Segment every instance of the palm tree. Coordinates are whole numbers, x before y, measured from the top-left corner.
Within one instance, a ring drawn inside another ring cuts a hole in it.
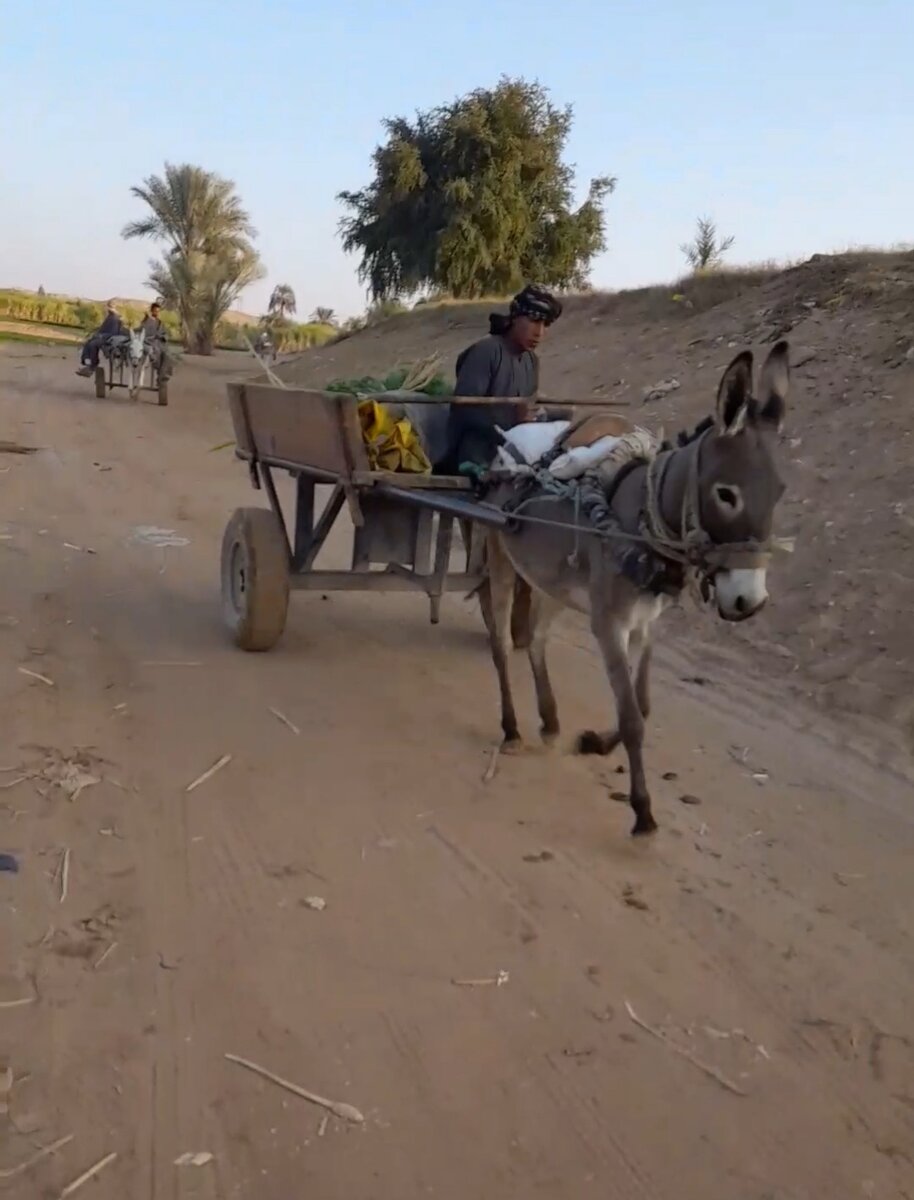
[[[146,203],[151,211],[145,218],[128,223],[123,230],[124,239],[147,238],[169,242],[172,248],[186,255],[199,251],[206,253],[225,246],[240,248],[257,235],[236,191],[234,183],[202,168],[188,164],[177,166],[166,162],[163,176],[150,175],[142,185],[131,188],[132,195]]]
[[[125,239],[148,238],[167,243],[163,259],[151,261],[149,283],[179,315],[185,346],[190,353],[212,354],[217,324],[245,287],[263,276],[263,269],[250,239],[257,236],[232,182],[196,166],[165,164],[164,176],[149,176],[141,186],[131,188],[132,195],[146,202],[150,211],[144,218],[131,222],[122,230]]]
[[[336,325],[336,317],[335,312],[332,308],[319,306],[315,309],[310,318],[311,323],[321,324],[331,326]]]
[[[165,307],[176,311],[181,322],[186,348],[191,353],[207,355],[213,352],[217,326],[247,286],[263,277],[264,272],[256,252],[249,246],[242,249],[226,247],[214,254],[193,253],[189,256],[173,251],[161,261],[151,263],[147,285],[161,295]]]
[[[297,302],[293,288],[287,284],[277,284],[273,290],[268,305],[269,313],[278,316],[282,321],[297,311]]]

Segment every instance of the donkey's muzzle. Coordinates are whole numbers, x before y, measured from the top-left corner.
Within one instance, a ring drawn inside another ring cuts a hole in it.
[[[760,611],[768,600],[765,568],[738,568],[730,570],[721,570],[714,576],[714,585],[719,615],[725,620],[735,622],[746,620]]]

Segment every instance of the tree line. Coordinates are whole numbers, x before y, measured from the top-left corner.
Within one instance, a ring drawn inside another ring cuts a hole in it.
[[[571,106],[557,107],[542,84],[504,77],[494,88],[482,89],[407,119],[400,116],[384,121],[386,140],[373,152],[371,181],[359,190],[338,193],[345,212],[338,226],[343,248],[359,257],[358,274],[371,300],[368,313],[348,326],[369,323],[373,316],[409,301],[506,295],[532,280],[562,290],[587,288],[592,261],[606,246],[606,203],[617,183],[611,174],[590,179],[582,202],[576,205],[574,170],[564,159],[573,119]],[[122,230],[126,239],[152,239],[162,250],[150,263],[148,283],[175,317],[184,344],[191,353],[211,353],[226,314],[246,287],[266,274],[255,246],[256,232],[232,182],[198,166],[166,164],[163,175],[151,175],[131,192],[148,210]],[[305,329],[321,328],[331,337],[337,325],[332,310],[319,307],[306,328],[292,321],[297,301],[289,284],[277,284],[260,325],[280,344],[295,348]],[[733,238],[720,238],[711,218],[700,218],[694,240],[681,248],[694,270],[718,267]]]
[[[95,300],[48,296],[41,289],[37,292],[14,289],[0,290],[0,319],[24,323],[47,325],[71,332],[75,338],[87,335],[99,326],[105,315],[105,304]],[[289,322],[282,335],[282,346],[289,351],[298,351],[322,344],[340,332],[335,321],[327,321],[316,313],[308,322]],[[218,322],[213,335],[214,344],[220,349],[243,350],[256,339],[263,326],[262,322],[246,322],[223,320]],[[177,342],[185,340],[177,313],[164,308],[161,315],[170,339]],[[138,325],[146,311],[142,305],[119,303],[118,310],[125,323],[132,328]]]

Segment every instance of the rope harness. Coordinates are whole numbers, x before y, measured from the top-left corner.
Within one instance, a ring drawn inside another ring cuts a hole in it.
[[[621,464],[606,487],[595,470],[589,470],[576,480],[560,481],[548,469],[549,455],[539,465],[524,468],[519,476],[525,483],[500,508],[517,524],[527,523],[574,532],[574,547],[568,559],[570,567],[581,566],[580,541],[584,535],[618,543],[616,559],[619,570],[635,584],[647,590],[678,595],[688,583],[702,599],[708,600],[714,577],[721,570],[762,568],[769,563],[774,546],[772,539],[715,543],[702,524],[700,513],[700,462],[703,445],[714,431],[708,427],[688,447],[691,451],[678,531],[663,516],[661,501],[666,475],[674,454],[683,452],[665,449],[649,458],[639,456]],[[623,529],[611,503],[625,476],[642,465],[646,467],[644,500],[636,534]],[[524,513],[525,506],[544,495],[571,502],[575,508],[573,524]],[[490,471],[491,481],[517,480],[518,472]]]

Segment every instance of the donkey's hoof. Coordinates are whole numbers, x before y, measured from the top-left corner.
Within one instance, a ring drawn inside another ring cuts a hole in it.
[[[518,734],[513,736],[504,738],[501,747],[501,754],[510,756],[523,754],[525,750],[525,745],[522,739]]]
[[[560,730],[558,726],[549,728],[543,727],[540,730],[540,736],[544,747],[550,750],[554,748],[560,736]]]
[[[631,832],[633,837],[637,837],[646,836],[655,833],[658,829],[657,823],[651,814],[642,814],[637,817],[635,824]]]
[[[577,753],[581,755],[594,755],[605,756],[608,752],[606,736],[591,729],[583,732],[578,736],[575,747]]]

